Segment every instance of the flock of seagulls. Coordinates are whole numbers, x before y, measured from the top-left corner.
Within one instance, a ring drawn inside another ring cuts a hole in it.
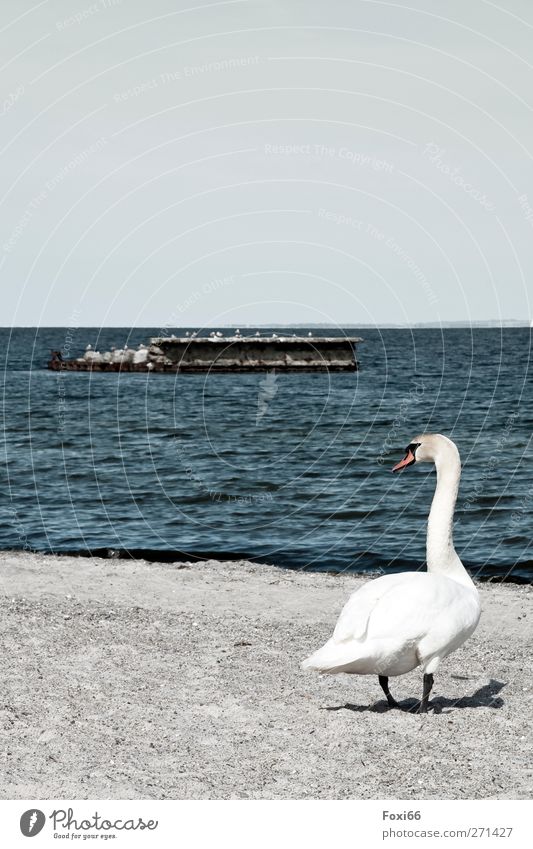
[[[85,354],[82,359],[95,363],[129,363],[140,364],[146,362],[148,355],[148,346],[141,343],[136,350],[126,345],[122,348],[117,349],[114,345],[109,352],[102,353],[94,350],[92,344],[88,343],[85,349]],[[238,327],[233,333],[227,336],[220,331],[211,331],[207,338],[211,340],[235,338],[245,338]],[[254,335],[258,338],[275,339],[279,338],[283,340],[286,336],[279,337],[275,332],[263,335],[260,331],[256,331]],[[198,337],[198,331],[185,331],[185,338],[194,339]],[[170,338],[176,340],[179,338],[173,333]],[[297,334],[293,332],[291,337],[296,338]],[[308,337],[312,337],[312,332],[308,332]]]
[[[91,364],[91,366],[109,364],[121,366],[140,365],[145,365],[150,372],[155,366],[150,362],[149,347],[141,342],[136,349],[125,345],[121,348],[112,347],[109,351],[102,353],[98,350],[94,350],[93,345],[90,343],[86,345],[84,356],[79,358],[78,362]],[[229,331],[227,335],[220,331],[213,330],[204,338],[212,342],[224,340],[231,341],[247,338],[256,338],[285,341],[288,335],[280,336],[275,332],[263,334],[259,329],[255,332],[254,337],[242,335],[240,328],[236,328],[233,332]],[[192,340],[199,337],[199,331],[185,331],[185,338]],[[177,336],[173,333],[170,338],[177,340]],[[293,332],[291,337],[296,338],[297,334]],[[311,337],[313,335],[310,331],[307,336]]]

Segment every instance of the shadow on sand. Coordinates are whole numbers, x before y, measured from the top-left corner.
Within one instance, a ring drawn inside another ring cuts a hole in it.
[[[491,679],[489,683],[478,689],[473,695],[462,697],[458,699],[449,699],[445,697],[438,697],[429,700],[428,711],[437,714],[444,712],[449,713],[446,708],[460,709],[467,708],[489,707],[495,709],[503,708],[504,700],[497,695],[506,686],[506,682],[501,682]],[[386,713],[396,709],[389,707],[385,700],[381,700],[369,706],[357,705],[348,703],[336,706],[327,706],[320,709],[331,711],[348,710],[354,712],[367,712]],[[405,712],[415,713],[420,701],[413,699],[408,699],[399,703],[400,709]]]

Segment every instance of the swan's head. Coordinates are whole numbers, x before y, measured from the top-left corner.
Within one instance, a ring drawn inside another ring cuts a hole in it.
[[[405,455],[403,459],[392,468],[393,473],[409,466],[419,462],[427,462],[436,463],[439,458],[444,454],[448,454],[452,453],[458,457],[458,452],[455,444],[447,437],[440,434],[422,434],[413,438],[405,450]]]

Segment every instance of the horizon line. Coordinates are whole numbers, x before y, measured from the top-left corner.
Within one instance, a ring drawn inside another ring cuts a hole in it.
[[[363,328],[370,329],[374,328],[403,329],[414,329],[427,328],[434,329],[456,327],[484,327],[497,329],[499,327],[520,327],[529,328],[533,327],[533,319],[489,319],[487,320],[454,320],[439,322],[435,321],[407,323],[403,324],[390,322],[360,323],[349,322],[344,324],[332,323],[249,323],[241,323],[240,327],[247,328],[335,328],[342,329]],[[76,325],[60,324],[50,324],[36,325],[32,324],[10,325],[0,325],[0,330],[30,329],[34,330],[51,329],[97,329],[101,330],[126,329],[134,330],[155,329],[169,331],[180,328],[190,330],[221,328],[234,328],[239,323],[235,322],[230,324],[175,324],[171,325],[159,324],[133,325],[127,324],[107,325],[85,324]]]

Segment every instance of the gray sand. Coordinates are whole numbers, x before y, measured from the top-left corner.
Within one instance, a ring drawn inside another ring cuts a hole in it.
[[[366,578],[289,572],[243,562],[222,564],[214,561],[182,567],[141,562],[63,558],[20,553],[0,553],[2,661],[2,697],[0,701],[2,743],[1,798],[523,798],[531,795],[531,654],[529,648],[531,587],[480,584],[484,612],[476,634],[441,666],[436,678],[430,714],[423,716],[388,709],[375,677],[321,676],[300,671],[298,662],[328,638],[343,602]],[[408,707],[421,692],[421,674],[415,673],[391,681],[392,692]]]

